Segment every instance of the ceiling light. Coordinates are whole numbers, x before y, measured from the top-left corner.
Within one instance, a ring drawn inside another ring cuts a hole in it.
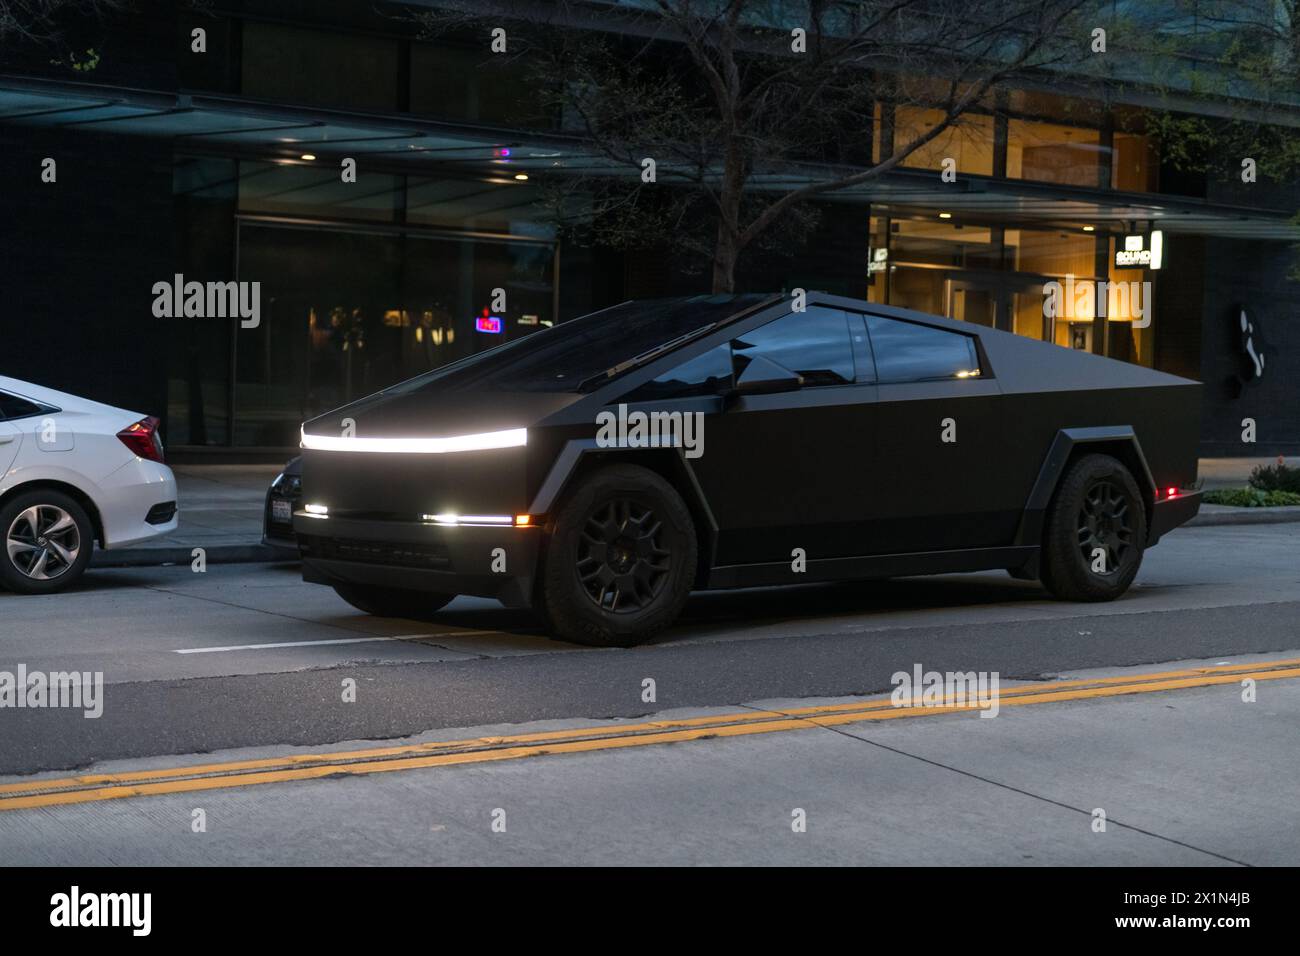
[[[952,213],[948,212],[941,212],[938,214],[940,219],[952,219]]]
[[[305,153],[300,156],[300,160],[307,161],[313,161],[317,158],[315,154]]]

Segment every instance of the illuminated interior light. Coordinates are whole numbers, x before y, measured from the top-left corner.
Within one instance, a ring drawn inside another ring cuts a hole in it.
[[[302,430],[301,437],[302,447],[311,450],[385,453],[433,454],[518,447],[527,445],[527,430],[522,428],[441,438],[372,438],[311,435]]]
[[[1095,231],[1095,227],[1091,225],[1084,225],[1082,228],[1084,232],[1091,232]]]
[[[1151,231],[1149,244],[1150,258],[1150,264],[1149,266],[1151,270],[1158,270],[1162,268],[1163,248],[1163,233],[1159,230]]]
[[[529,178],[528,174],[524,173],[517,173],[514,177],[515,180],[520,181],[527,181]]]
[[[952,219],[952,213],[948,212],[941,212],[938,214],[940,219]]]
[[[317,158],[315,154],[305,153],[300,156],[300,160],[309,161],[313,161]]]

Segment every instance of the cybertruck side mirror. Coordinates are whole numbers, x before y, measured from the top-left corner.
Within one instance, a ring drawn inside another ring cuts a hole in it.
[[[786,392],[799,389],[805,383],[802,376],[762,356],[755,356],[750,358],[745,368],[736,376],[734,385],[724,394],[724,408],[730,406],[739,396]]]

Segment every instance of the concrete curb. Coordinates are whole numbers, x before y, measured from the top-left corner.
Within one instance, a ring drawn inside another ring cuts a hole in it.
[[[160,548],[129,548],[109,551],[95,550],[90,563],[90,567],[131,567],[173,565],[188,565],[193,561],[192,548],[164,547]],[[205,548],[207,563],[243,563],[297,561],[297,555],[290,551],[258,543],[252,544],[210,546]]]
[[[1270,507],[1249,508],[1218,505],[1202,505],[1201,511],[1183,527],[1287,523],[1300,522],[1300,506]]]

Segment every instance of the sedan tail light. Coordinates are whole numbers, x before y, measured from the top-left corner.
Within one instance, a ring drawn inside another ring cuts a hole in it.
[[[164,463],[164,449],[157,430],[161,422],[157,417],[149,416],[129,426],[118,433],[117,437],[136,455],[147,460]]]

